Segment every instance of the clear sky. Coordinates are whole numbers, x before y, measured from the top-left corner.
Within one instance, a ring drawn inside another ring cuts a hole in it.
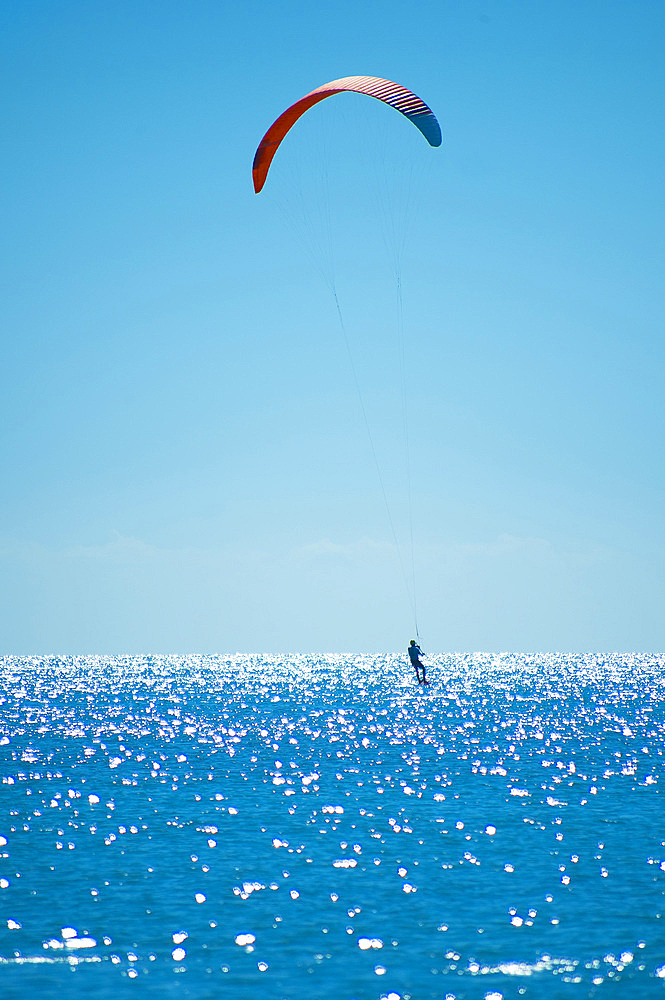
[[[411,560],[393,274],[369,180],[396,164],[413,189],[402,269],[415,574],[420,631],[424,650],[662,650],[665,646],[663,213],[665,8],[661,3],[450,0],[316,3],[14,0],[0,10],[2,260],[0,442],[0,653],[376,651],[403,649],[414,629],[412,614],[332,297],[295,225],[304,171],[303,204],[324,188],[339,299],[404,561]],[[372,99],[343,95],[316,107],[288,135],[259,197],[251,186],[252,155],[267,126],[291,102],[319,84],[353,73],[389,77],[416,91],[434,110],[444,131],[443,146],[434,151],[410,124]],[[390,212],[402,194],[389,185],[383,190]],[[316,148],[328,128],[329,160]]]

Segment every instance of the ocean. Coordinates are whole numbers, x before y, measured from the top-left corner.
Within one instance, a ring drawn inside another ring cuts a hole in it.
[[[285,1000],[487,1000],[665,997],[665,655],[448,655],[430,658],[430,688],[419,688],[405,656],[247,656],[3,657],[0,664],[0,997],[42,1000],[173,997]]]

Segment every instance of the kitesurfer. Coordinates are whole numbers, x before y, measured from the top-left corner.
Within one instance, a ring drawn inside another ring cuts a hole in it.
[[[411,639],[408,649],[408,652],[411,663],[415,668],[417,679],[419,684],[429,684],[425,676],[425,666],[420,657],[424,655],[419,646],[414,639]],[[420,671],[422,671],[422,679],[421,676]]]

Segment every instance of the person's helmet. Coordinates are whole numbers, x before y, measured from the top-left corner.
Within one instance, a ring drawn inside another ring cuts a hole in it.
[[[416,645],[416,641],[413,639],[411,639],[410,642],[410,646],[412,646]]]

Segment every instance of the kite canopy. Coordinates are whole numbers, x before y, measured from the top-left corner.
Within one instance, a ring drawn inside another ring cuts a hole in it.
[[[442,140],[440,126],[433,112],[423,101],[410,91],[398,84],[381,78],[364,76],[351,76],[332,81],[315,89],[291,105],[270,127],[261,141],[255,155],[253,165],[253,179],[255,192],[259,193],[264,185],[271,162],[282,140],[293,125],[307,110],[319,102],[333,95],[348,91],[371,96],[391,106],[408,118],[423,134],[431,146],[439,146]]]

